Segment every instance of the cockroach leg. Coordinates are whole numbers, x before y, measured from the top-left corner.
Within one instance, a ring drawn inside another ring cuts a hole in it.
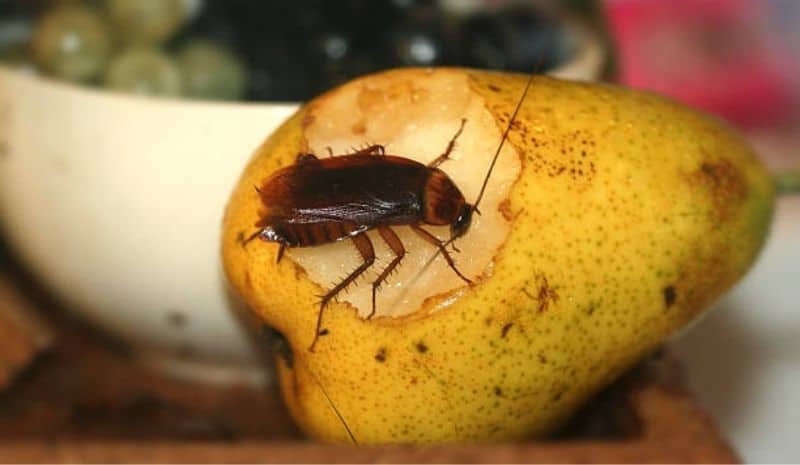
[[[326,151],[328,152],[329,158],[335,157],[332,149],[330,146],[326,146]]]
[[[286,246],[286,244],[282,243],[280,243],[276,259],[276,263],[280,263],[281,260],[283,256]]]
[[[373,144],[361,149],[359,149],[352,153],[352,155],[385,155],[385,147],[380,144]]]
[[[296,159],[296,163],[299,164],[319,159],[316,155],[309,153],[301,153],[297,155]]]
[[[425,240],[436,247],[443,255],[451,269],[463,280],[468,284],[474,284],[471,280],[462,274],[457,268],[453,260],[442,241],[435,236],[418,225],[412,223],[410,226],[412,230]]]
[[[246,248],[247,245],[253,240],[261,236],[264,232],[264,228],[267,223],[262,219],[258,221],[253,225],[259,229],[241,242],[242,248]],[[260,193],[259,189],[256,186],[256,190]]]
[[[445,161],[449,159],[450,154],[454,148],[457,139],[461,134],[464,128],[466,122],[465,118],[461,120],[461,124],[458,130],[449,142],[445,151],[445,152],[440,155],[428,164],[427,166],[431,168],[435,168]]]
[[[356,278],[370,267],[374,263],[375,257],[374,249],[371,241],[365,233],[350,237],[363,259],[363,263],[338,284],[335,286],[322,297],[313,341],[308,350],[313,352],[319,336],[324,308],[330,300],[352,283]]]
[[[395,258],[391,262],[379,275],[372,285],[372,308],[371,312],[366,319],[371,319],[374,315],[376,311],[376,292],[382,283],[399,264],[406,252],[402,242],[395,232],[389,226],[383,226],[376,228],[382,238],[395,254]]]
[[[259,229],[259,230],[249,236],[241,242],[242,248],[246,248],[249,243],[253,240],[258,237],[262,234],[262,230]]]

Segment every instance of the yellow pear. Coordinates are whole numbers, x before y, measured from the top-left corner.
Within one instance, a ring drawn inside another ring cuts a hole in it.
[[[277,361],[283,395],[293,417],[305,432],[320,440],[365,443],[415,443],[504,440],[545,435],[560,425],[591,396],[696,317],[746,272],[763,244],[772,214],[773,192],[771,180],[744,140],[722,122],[656,95],[610,85],[570,82],[535,76],[505,143],[471,226],[451,253],[459,270],[474,282],[468,285],[456,275],[434,248],[405,226],[393,226],[408,253],[377,295],[376,313],[371,319],[371,283],[395,256],[374,230],[366,233],[376,248],[376,262],[357,282],[325,307],[319,340],[311,352],[321,297],[363,260],[349,240],[305,248],[289,248],[278,263],[278,244],[251,238],[265,209],[258,192],[274,171],[294,163],[298,153],[337,157],[369,144],[384,144],[386,153],[427,163],[443,152],[463,121],[467,121],[449,160],[440,165],[472,204],[475,199],[529,76],[462,69],[400,69],[356,79],[306,104],[257,150],[233,193],[225,214],[222,250],[225,269],[233,287],[259,319],[282,335],[288,349]],[[450,237],[448,227],[426,227],[444,241]]]

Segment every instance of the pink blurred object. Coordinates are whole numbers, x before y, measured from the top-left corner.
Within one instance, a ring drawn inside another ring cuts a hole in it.
[[[785,4],[780,2],[737,0],[681,0],[659,1],[637,0],[608,0],[604,4],[610,27],[617,46],[620,81],[627,85],[656,91],[719,115],[741,126],[763,126],[784,120],[797,111],[799,94],[796,77],[800,69],[797,52],[798,44],[775,39],[775,22]]]

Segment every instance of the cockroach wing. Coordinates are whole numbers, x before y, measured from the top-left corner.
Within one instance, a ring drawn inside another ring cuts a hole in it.
[[[409,224],[418,220],[422,202],[421,196],[430,170],[424,165],[402,157],[373,155],[350,155],[314,160],[307,160],[280,170],[271,176],[259,190],[266,212],[266,217],[274,221],[297,224],[314,224],[335,221],[349,222],[370,227],[386,224]]]

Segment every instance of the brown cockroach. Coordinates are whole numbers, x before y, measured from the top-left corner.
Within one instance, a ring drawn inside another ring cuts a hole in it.
[[[321,297],[314,339],[308,350],[313,351],[320,335],[323,312],[328,303],[374,263],[375,255],[372,243],[366,232],[375,229],[394,253],[394,258],[372,283],[372,309],[368,319],[375,314],[376,293],[380,285],[399,264],[407,251],[392,226],[408,226],[423,239],[438,249],[452,270],[469,285],[473,282],[459,271],[446,247],[469,231],[473,212],[480,213],[478,207],[505,141],[533,80],[532,74],[500,141],[475,202],[469,205],[457,186],[439,166],[448,159],[466,123],[465,118],[442,154],[426,165],[401,156],[386,154],[383,146],[376,144],[354,152],[321,159],[310,153],[299,153],[295,163],[274,173],[256,190],[266,208],[265,213],[257,222],[258,231],[245,240],[245,244],[256,238],[280,244],[276,258],[279,262],[286,247],[311,247],[347,239],[352,240],[363,260],[362,264]],[[450,240],[442,240],[423,228],[422,224],[438,226],[450,225]]]

